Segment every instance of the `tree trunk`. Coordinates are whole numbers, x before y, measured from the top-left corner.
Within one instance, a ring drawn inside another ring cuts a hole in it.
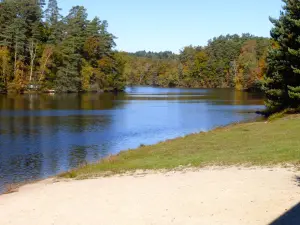
[[[14,61],[14,77],[16,77],[17,62],[17,41],[15,45]]]
[[[52,54],[50,54],[46,57],[45,61],[41,67],[42,68],[41,73],[41,75],[39,79],[39,82],[43,79],[45,75],[45,71],[48,63],[48,61]]]
[[[30,58],[31,56],[30,63],[30,73],[29,82],[31,83],[33,75],[33,71],[34,63],[35,60],[37,47],[33,40],[32,40],[30,48]]]
[[[6,87],[7,83],[6,74],[5,66],[6,66],[4,62],[4,58],[2,62],[3,63],[2,66],[2,71],[3,79],[5,87]]]

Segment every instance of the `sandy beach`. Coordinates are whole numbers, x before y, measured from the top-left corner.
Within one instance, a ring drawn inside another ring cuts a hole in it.
[[[271,168],[211,168],[207,169],[169,172],[151,172],[86,180],[57,181],[50,179],[22,187],[18,192],[0,196],[0,225],[7,225],[88,225],[170,225],[222,224],[235,225],[260,225],[270,224],[300,202],[300,194],[299,179],[300,173],[292,169]]]

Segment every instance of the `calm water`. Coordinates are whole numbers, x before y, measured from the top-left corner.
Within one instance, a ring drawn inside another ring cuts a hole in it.
[[[263,108],[263,101],[261,96],[227,89],[175,89],[144,87],[127,88],[126,93],[118,94],[76,94],[54,95],[32,95],[10,96],[0,95],[0,191],[6,184],[43,178],[60,173],[83,163],[96,161],[110,154],[118,153],[119,151],[137,147],[141,144],[151,144],[168,139],[196,132],[206,131],[217,126],[245,120],[255,119],[255,111]]]

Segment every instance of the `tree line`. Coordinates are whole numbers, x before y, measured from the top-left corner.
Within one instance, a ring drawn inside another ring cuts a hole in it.
[[[111,90],[123,90],[126,85],[154,85],[167,87],[202,87],[206,88],[229,87],[240,89],[259,88],[266,70],[266,62],[267,50],[270,43],[270,39],[253,36],[249,34],[220,36],[209,40],[208,45],[204,47],[187,46],[182,49],[178,55],[168,51],[158,53],[142,51],[134,53],[119,52],[115,51],[114,35],[108,32],[108,25],[107,21],[96,18],[88,20],[87,10],[81,6],[74,6],[66,16],[62,16],[56,0],[49,0],[47,6],[44,0],[0,0],[0,92],[13,91],[17,92],[54,90],[58,92],[69,92]]]
[[[129,54],[123,53],[123,57],[126,63],[124,73],[128,84],[156,85],[161,86],[174,86],[194,88],[235,88],[240,90],[251,89],[260,89],[267,68],[266,59],[269,47],[271,42],[268,38],[258,37],[248,34],[238,35],[233,35],[219,36],[208,41],[208,45],[203,47],[199,46],[188,46],[183,48],[178,55],[168,52],[163,52],[157,53],[141,51],[134,54]]]
[[[114,36],[107,31],[108,24],[105,20],[101,20],[97,17],[89,21],[87,11],[83,6],[74,6],[69,12],[67,16],[62,16],[56,0],[49,0],[47,6],[44,0],[0,0],[0,92],[14,91],[17,92],[23,92],[27,90],[54,90],[58,92],[72,92],[106,90],[123,90],[125,84],[123,78],[124,63],[117,53],[112,49],[115,47]]]

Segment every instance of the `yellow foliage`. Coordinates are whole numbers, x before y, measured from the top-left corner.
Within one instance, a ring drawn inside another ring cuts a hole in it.
[[[51,63],[51,58],[54,52],[54,47],[49,45],[48,47],[47,45],[43,51],[41,59],[39,61],[40,65],[39,70],[39,74],[38,81],[41,82],[45,79],[46,75],[50,72],[49,68],[48,68]]]
[[[81,70],[81,76],[82,90],[84,91],[88,91],[90,88],[90,81],[91,77],[93,74],[93,70],[94,70],[92,66],[91,66],[86,62],[85,61],[84,65]]]
[[[9,51],[7,47],[0,47],[0,83],[1,81],[5,84],[3,85],[7,85],[8,79],[9,81],[11,71],[10,64],[10,60]]]
[[[27,84],[28,84],[28,80],[26,74],[26,68],[25,64],[21,61],[20,60],[16,62],[15,75],[14,80],[10,83],[9,83],[8,87],[9,91],[14,92],[23,93],[25,89]]]
[[[239,69],[237,76],[235,78],[235,88],[238,90],[243,90],[244,77],[242,76],[244,76],[244,72],[243,69]]]

